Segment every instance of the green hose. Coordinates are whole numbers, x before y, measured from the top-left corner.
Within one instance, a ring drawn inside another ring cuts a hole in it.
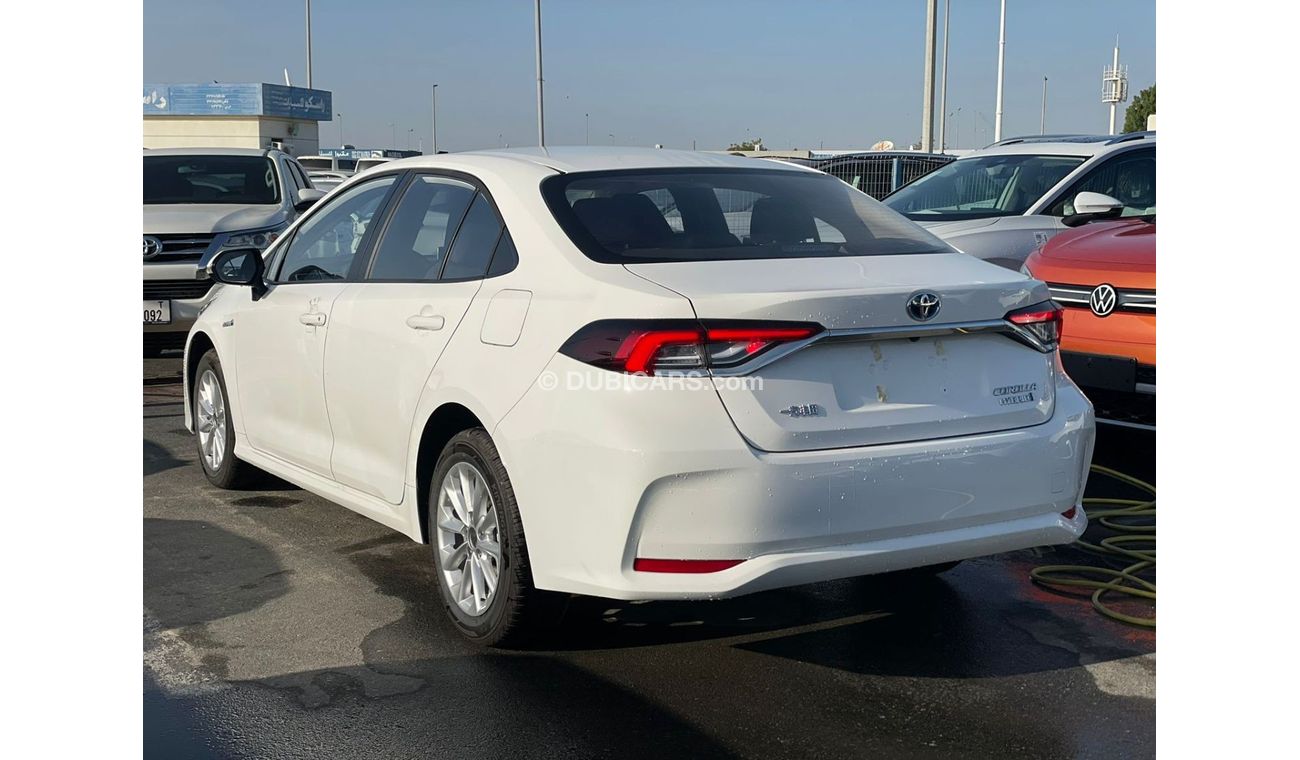
[[[1048,565],[1031,569],[1031,580],[1045,587],[1060,590],[1071,588],[1094,589],[1090,600],[1097,611],[1109,618],[1138,626],[1154,628],[1156,623],[1154,614],[1156,584],[1139,575],[1153,577],[1156,560],[1156,512],[1155,487],[1134,477],[1100,465],[1092,465],[1091,472],[1117,480],[1149,494],[1150,500],[1103,498],[1085,498],[1082,502],[1090,520],[1116,533],[1093,544],[1080,538],[1074,545],[1105,558],[1129,563],[1120,569],[1083,565]],[[1141,617],[1123,613],[1108,605],[1105,600],[1108,595],[1118,595],[1147,600],[1153,609],[1151,617]],[[1110,508],[1092,510],[1093,505],[1102,505]]]

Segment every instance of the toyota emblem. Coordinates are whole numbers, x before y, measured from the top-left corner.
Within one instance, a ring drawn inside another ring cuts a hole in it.
[[[1113,312],[1117,304],[1117,294],[1113,286],[1106,284],[1101,284],[1092,291],[1089,297],[1089,305],[1093,313],[1099,317],[1105,317]]]
[[[147,235],[143,237],[143,258],[147,260],[155,257],[162,252],[162,242],[156,237]]]
[[[932,292],[924,291],[912,295],[907,303],[906,310],[912,319],[922,322],[931,320],[939,313],[941,305],[940,297]]]

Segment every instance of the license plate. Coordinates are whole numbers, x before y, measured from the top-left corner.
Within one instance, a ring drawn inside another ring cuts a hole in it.
[[[1062,364],[1070,378],[1082,387],[1127,392],[1134,392],[1136,379],[1136,360],[1132,358],[1085,354],[1061,351]]]
[[[143,324],[171,324],[171,302],[168,300],[145,300],[143,303]]]

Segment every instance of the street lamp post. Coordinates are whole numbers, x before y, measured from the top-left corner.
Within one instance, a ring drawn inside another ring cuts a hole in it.
[[[545,147],[544,112],[542,50],[541,15],[541,0],[535,0],[535,24],[536,58],[537,97],[538,141],[539,147]]]
[[[411,140],[413,133],[413,128],[408,128],[407,133],[407,149],[409,152],[411,145]]]
[[[343,128],[343,117],[341,113],[334,114],[339,121],[339,136],[340,148],[342,148],[345,143]]]
[[[1006,0],[1001,0],[1000,22],[997,79],[996,104],[994,128],[994,142],[1000,141],[1002,137],[1003,107],[1004,67],[1006,28]]]
[[[306,0],[306,11],[305,16],[306,38],[307,70],[307,86],[309,89],[313,87],[312,72],[312,44],[311,21],[311,0]]]
[[[432,130],[431,155],[437,155],[437,127],[436,120],[437,116],[436,103],[436,90],[439,84],[435,83],[432,86]]]

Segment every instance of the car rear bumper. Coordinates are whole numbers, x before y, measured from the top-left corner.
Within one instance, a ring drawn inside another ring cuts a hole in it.
[[[713,390],[571,391],[533,387],[494,431],[520,505],[535,583],[540,588],[621,599],[718,598],[770,588],[901,569],[1076,539],[1087,523],[1080,510],[1069,520],[1061,514],[1079,505],[1092,453],[1094,424],[1091,406],[1067,378],[1058,383],[1056,412],[1048,423],[1008,431],[935,440],[805,452],[769,453],[750,448],[740,437]],[[743,560],[727,570],[704,573],[643,572],[633,569],[636,559]],[[574,361],[558,356],[548,372],[573,370]]]

